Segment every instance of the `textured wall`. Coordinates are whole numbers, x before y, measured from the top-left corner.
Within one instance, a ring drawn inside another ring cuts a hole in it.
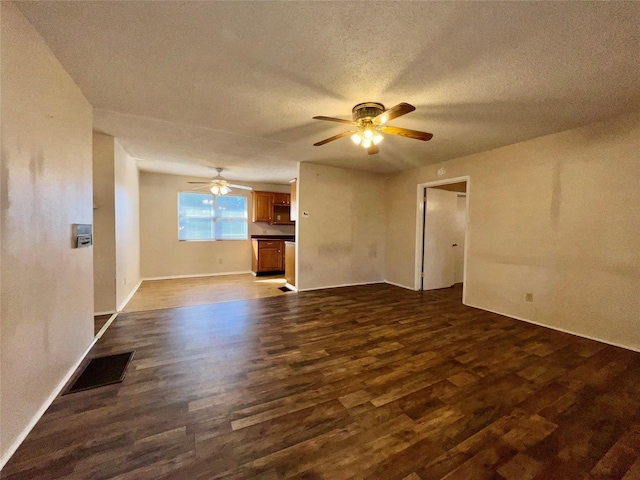
[[[94,276],[94,308],[96,313],[115,312],[117,307],[116,300],[116,260],[115,237],[115,200],[114,177],[114,137],[94,132],[93,137],[93,202],[98,207],[93,210],[94,222],[94,239],[93,254]]]
[[[640,209],[640,165],[637,158],[640,147],[640,116],[634,115],[607,121],[423,168],[405,172],[390,179],[387,185],[390,201],[387,205],[386,279],[413,288],[414,279],[417,184],[470,174],[469,237],[467,273],[467,304],[634,348],[640,350]],[[530,303],[523,300],[527,292],[533,293],[534,301]],[[446,174],[438,176],[439,168],[445,168]]]
[[[114,174],[115,222],[116,280],[116,303],[119,309],[123,308],[125,302],[140,280],[140,224],[139,191],[139,175],[137,166],[134,159],[129,156],[116,139],[114,143]]]
[[[298,265],[297,287],[301,290],[334,286],[374,282],[381,282],[384,278],[384,258],[385,206],[384,177],[380,175],[302,162],[299,167],[299,215],[297,255]],[[306,217],[303,212],[310,213]]]
[[[72,223],[92,223],[92,117],[91,106],[34,29],[12,3],[2,2],[1,29],[1,118],[2,167],[1,228],[1,312],[0,449],[3,462],[65,376],[80,358],[93,339],[93,252],[91,248],[71,249]]]

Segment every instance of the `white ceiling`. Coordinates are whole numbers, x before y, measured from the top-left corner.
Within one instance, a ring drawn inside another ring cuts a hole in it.
[[[640,2],[259,2],[243,1],[177,2],[159,1],[22,2],[18,4],[95,108],[95,129],[116,136],[143,169],[193,175],[210,175],[206,166],[223,166],[228,179],[284,183],[295,176],[298,160],[379,172],[395,172],[509,144],[640,109]],[[431,132],[435,138],[425,142],[386,135],[379,155],[371,156],[345,138],[317,148],[312,143],[346,130],[342,124],[312,120],[316,114],[350,119],[352,105],[366,101],[383,102],[388,108],[402,101],[416,105],[417,111],[392,121],[392,125]]]

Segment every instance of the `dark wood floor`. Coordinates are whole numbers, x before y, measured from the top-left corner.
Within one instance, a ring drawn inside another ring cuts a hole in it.
[[[443,479],[640,479],[640,354],[463,306],[459,301],[459,290],[413,292],[387,285],[369,285],[210,305],[121,314],[98,343],[92,355],[137,350],[125,382],[58,398],[4,469],[2,479],[64,478],[179,479]]]
[[[97,335],[98,333],[111,317],[113,315],[111,314],[106,314],[104,315],[98,315],[94,316],[94,335]]]

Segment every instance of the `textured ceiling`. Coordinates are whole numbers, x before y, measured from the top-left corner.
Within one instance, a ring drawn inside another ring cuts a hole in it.
[[[116,136],[143,169],[208,176],[207,166],[226,166],[225,177],[236,180],[284,182],[296,175],[296,162],[305,161],[379,172],[391,172],[421,166],[571,128],[640,108],[640,2],[240,2],[74,2],[51,1],[18,3],[95,108],[95,129]],[[312,143],[346,130],[341,124],[311,120],[315,114],[349,119],[353,104],[375,100],[389,107],[406,101],[418,109],[390,124],[434,133],[434,139],[424,142],[386,135],[379,155],[371,156],[345,138],[317,148]]]

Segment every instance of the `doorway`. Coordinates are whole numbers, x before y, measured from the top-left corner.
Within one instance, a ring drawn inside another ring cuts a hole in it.
[[[418,185],[418,206],[416,238],[415,290],[437,290],[455,286],[458,291],[462,290],[462,303],[466,300],[466,264],[469,223],[468,208],[470,196],[470,178],[466,176],[440,181],[427,183]]]

